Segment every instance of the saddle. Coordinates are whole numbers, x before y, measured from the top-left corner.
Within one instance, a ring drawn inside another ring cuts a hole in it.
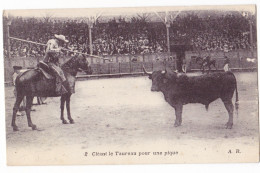
[[[52,71],[48,65],[49,64],[44,63],[46,62],[40,61],[38,64],[38,68],[46,78],[50,80],[55,79],[55,76]]]
[[[41,61],[38,64],[38,70],[47,78],[45,79],[51,80],[56,79],[57,81],[56,76],[53,71],[45,62]],[[75,81],[73,82],[68,82],[67,80],[67,87],[65,88],[66,87],[61,84],[60,84],[60,87],[64,88],[63,89],[63,91],[70,91],[71,93],[75,93]],[[58,88],[59,84],[56,83],[56,88],[57,86]],[[72,80],[71,78],[70,80]]]

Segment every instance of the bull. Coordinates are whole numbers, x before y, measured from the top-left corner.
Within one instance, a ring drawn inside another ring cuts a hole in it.
[[[197,76],[193,76],[191,77],[184,74],[172,73],[167,73],[167,71],[161,71],[147,72],[143,65],[143,70],[145,74],[149,75],[149,79],[153,80],[151,90],[152,91],[162,92],[166,101],[175,109],[176,120],[174,126],[177,127],[181,125],[182,121],[182,115],[183,105],[190,103],[200,103],[205,105],[206,110],[208,110],[209,104],[219,98],[222,100],[229,115],[228,123],[227,121],[226,126],[227,129],[231,129],[233,125],[233,114],[234,106],[232,102],[234,91],[236,91],[236,111],[238,111],[238,97],[237,84],[235,76],[232,72],[219,72]]]

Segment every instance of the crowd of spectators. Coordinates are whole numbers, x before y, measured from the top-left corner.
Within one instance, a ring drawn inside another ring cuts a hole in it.
[[[140,20],[134,19],[128,23],[122,18],[118,24],[115,19],[114,19],[105,24],[101,24],[97,23],[96,27],[94,28],[94,32],[93,53],[98,55],[129,54],[143,54],[148,53],[163,52],[167,51],[166,42],[164,38],[165,33],[161,33],[160,29],[165,30],[164,26],[156,29],[157,24],[153,25],[155,23],[150,23]]]
[[[250,48],[249,23],[245,17],[237,15],[226,15],[215,17],[210,16],[201,18],[194,14],[188,14],[181,17],[178,16],[175,21],[171,23],[170,30],[170,42],[174,44],[190,44],[197,50],[204,50],[208,51],[215,50],[228,51],[236,49],[246,49]],[[167,52],[166,35],[166,28],[163,22],[148,22],[144,19],[133,17],[129,22],[121,18],[117,19],[112,19],[108,22],[100,24],[97,20],[92,29],[93,54],[98,55],[131,54],[141,54],[163,52]],[[24,18],[18,17],[13,19],[10,28],[10,36],[40,43],[45,43],[56,34],[64,34],[70,42],[65,47],[75,51],[90,53],[89,40],[89,33],[88,24],[81,20],[57,19]],[[11,49],[10,56],[17,57],[23,57],[44,56],[45,52],[45,47],[40,45],[32,44],[27,43],[11,39],[10,45]],[[255,31],[255,26],[253,22],[253,31]]]
[[[61,34],[66,35],[70,42],[66,47],[72,50],[82,51],[86,51],[86,46],[88,34],[88,25],[83,22],[78,22],[75,20],[52,20],[48,21],[35,18],[24,19],[22,18],[14,18],[10,27],[10,36],[22,39],[39,43],[46,44],[49,39],[54,38],[54,34]],[[44,56],[45,52],[45,46],[35,44],[31,44],[11,39],[10,38],[10,47],[11,53],[10,51],[11,56],[18,57],[25,57]],[[6,54],[6,49],[5,52]]]
[[[212,19],[209,17],[205,21],[209,26],[207,27],[211,28],[206,31],[208,32],[199,31],[195,32],[194,36],[191,40],[191,44],[195,47],[200,49],[203,50],[209,51],[214,50],[229,51],[237,49],[249,49],[251,45],[250,46],[250,41],[249,22],[245,17],[232,15],[228,15],[226,16],[222,16],[216,19]]]
[[[184,44],[191,44],[195,50],[212,51],[216,50],[223,51],[230,51],[238,49],[247,49],[251,48],[250,41],[250,28],[248,19],[239,14],[240,15],[232,15],[228,14],[230,15],[225,15],[216,17],[208,16],[204,18],[200,18],[195,15],[188,15],[183,18],[177,18],[175,22],[171,24],[172,32],[170,35],[171,42],[184,42]],[[256,23],[252,22],[253,27],[253,38],[256,38],[255,24]],[[255,47],[256,40],[253,40],[253,46]]]

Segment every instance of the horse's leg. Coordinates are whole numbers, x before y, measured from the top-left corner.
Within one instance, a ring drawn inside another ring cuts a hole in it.
[[[26,114],[29,128],[30,127],[32,127],[32,130],[36,130],[36,124],[35,126],[32,122],[30,112],[31,114],[31,110],[33,99],[35,97],[31,96],[26,96]]]
[[[64,118],[64,107],[66,95],[62,95],[61,98],[60,107],[61,111],[61,115],[60,119],[61,119],[63,124],[68,124],[68,123]]]
[[[74,120],[71,118],[70,105],[70,100],[71,94],[68,94],[67,98],[66,99],[66,103],[67,115],[69,120],[71,124],[74,124]]]
[[[18,131],[18,128],[15,122],[16,120],[16,118],[17,114],[16,116],[18,109],[19,111],[19,108],[24,96],[19,94],[18,92],[17,95],[15,103],[13,109],[13,113],[11,126],[13,127],[13,131]]]

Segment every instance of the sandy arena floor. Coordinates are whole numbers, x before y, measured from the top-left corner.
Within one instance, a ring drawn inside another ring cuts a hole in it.
[[[27,125],[26,115],[17,117],[18,132],[13,132],[11,125],[12,109],[14,102],[13,87],[5,87],[6,111],[7,160],[9,165],[22,165],[67,164],[126,163],[149,163],[224,162],[240,162],[246,159],[254,161],[258,152],[258,115],[257,72],[236,73],[238,85],[240,103],[239,108],[239,115],[234,114],[234,125],[232,130],[225,129],[224,125],[228,119],[228,114],[220,99],[210,104],[208,113],[203,105],[197,104],[189,104],[184,106],[182,127],[174,128],[175,110],[165,102],[162,93],[150,92],[151,82],[146,76],[119,78],[101,79],[78,81],[76,85],[76,92],[71,99],[71,111],[76,124],[63,125],[60,119],[59,98],[47,98],[47,105],[33,106],[36,111],[32,113],[32,121],[42,131],[33,131]],[[169,150],[178,152],[179,156],[163,157],[157,157],[153,156],[145,158],[135,157],[111,157],[93,156],[93,152],[122,151],[169,151]],[[238,149],[242,152],[238,155],[229,155],[227,151]],[[89,156],[84,156],[87,151]]]

